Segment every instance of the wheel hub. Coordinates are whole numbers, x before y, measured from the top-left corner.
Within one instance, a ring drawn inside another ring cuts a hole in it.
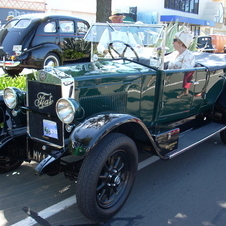
[[[114,182],[117,186],[118,185],[121,183],[121,178],[118,176],[116,176],[114,180]]]
[[[119,185],[121,183],[121,179],[119,173],[118,175],[118,171],[114,169],[114,170],[111,171],[108,176],[108,180],[106,181],[108,181],[107,185],[110,186],[114,187]]]

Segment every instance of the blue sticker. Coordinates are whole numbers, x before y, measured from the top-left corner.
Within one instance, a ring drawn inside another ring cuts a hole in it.
[[[43,122],[43,132],[44,136],[45,136],[53,138],[58,139],[57,128],[57,123],[53,121],[47,120],[44,119]]]

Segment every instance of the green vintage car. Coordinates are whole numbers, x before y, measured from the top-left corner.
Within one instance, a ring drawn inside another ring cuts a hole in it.
[[[9,87],[4,90],[4,100],[12,115],[17,116],[27,113],[27,150],[15,156],[6,156],[10,158],[19,158],[25,161],[35,160],[39,163],[35,170],[37,174],[47,174],[52,176],[64,171],[66,178],[77,181],[76,188],[77,203],[80,210],[86,217],[96,222],[106,221],[115,215],[124,204],[129,195],[135,180],[140,153],[146,152],[148,156],[156,155],[161,159],[167,160],[172,158],[205,140],[219,132],[223,143],[226,143],[226,124],[225,81],[226,58],[224,54],[201,53],[195,52],[196,67],[188,69],[170,70],[166,69],[165,52],[166,29],[165,25],[126,24],[94,24],[85,37],[85,41],[90,42],[92,47],[92,62],[80,63],[52,68],[48,66],[42,70],[27,75],[27,88],[26,95],[17,88]],[[101,40],[110,31],[120,32],[130,34],[130,39],[114,40],[108,35],[108,41],[100,46]],[[185,76],[190,76],[187,81],[190,85],[189,95],[178,97],[182,90],[183,81]]]

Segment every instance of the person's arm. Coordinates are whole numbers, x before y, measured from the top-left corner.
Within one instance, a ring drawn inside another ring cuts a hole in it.
[[[103,33],[97,46],[97,49],[98,53],[103,54],[104,54],[104,51],[108,49],[108,43],[110,42],[110,38],[109,31],[108,29],[105,29]]]

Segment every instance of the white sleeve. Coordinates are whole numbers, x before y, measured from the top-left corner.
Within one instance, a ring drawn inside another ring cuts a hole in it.
[[[129,41],[128,39],[128,44],[132,46],[133,47],[137,47],[138,44],[137,43],[132,33],[129,32],[127,33],[128,37]]]
[[[108,48],[108,43],[110,42],[110,38],[109,31],[108,29],[105,29],[103,33],[97,46],[97,49],[98,53],[102,54],[104,53],[102,52]]]
[[[195,65],[195,57],[192,52],[188,51],[186,55],[184,57],[184,59],[183,59],[181,68],[186,69],[193,68]]]

